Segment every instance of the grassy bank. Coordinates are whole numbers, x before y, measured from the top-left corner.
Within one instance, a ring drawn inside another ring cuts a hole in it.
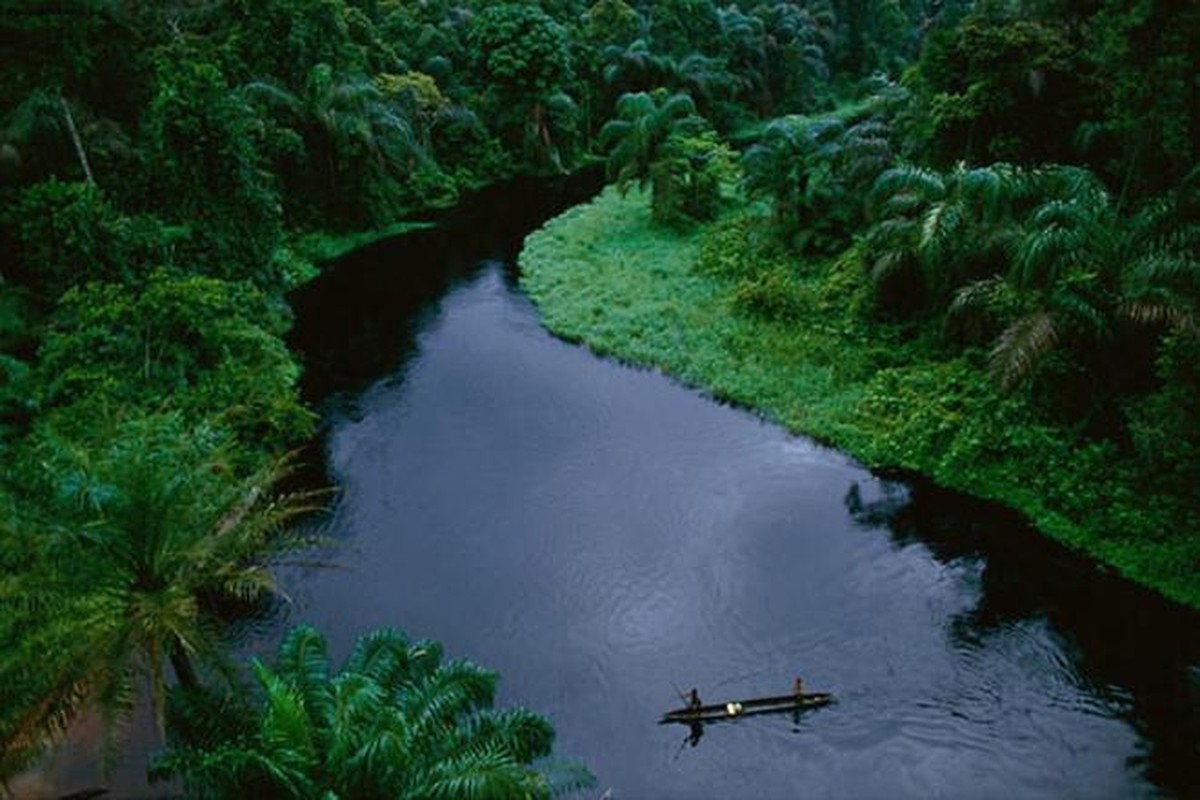
[[[901,467],[927,474],[942,485],[1005,503],[1025,513],[1040,530],[1186,605],[1200,609],[1200,531],[1191,499],[1160,493],[1108,442],[1077,443],[1067,432],[1041,420],[1021,397],[1001,394],[986,378],[982,353],[940,354],[936,343],[867,321],[861,312],[863,272],[853,253],[823,263],[799,264],[754,244],[756,224],[734,221],[681,234],[652,226],[645,196],[634,193],[623,199],[610,188],[592,203],[571,210],[529,237],[521,257],[522,284],[539,308],[545,325],[557,335],[626,362],[657,368],[720,398],[756,409],[790,429],[841,448],[871,467]]]

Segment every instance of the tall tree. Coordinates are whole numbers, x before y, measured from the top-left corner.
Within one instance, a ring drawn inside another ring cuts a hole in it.
[[[242,479],[233,471],[217,430],[186,427],[178,417],[169,415],[121,422],[107,446],[48,453],[50,459],[61,459],[50,477],[58,494],[60,527],[54,547],[62,552],[84,553],[77,577],[90,581],[89,591],[102,599],[91,623],[105,633],[108,646],[97,653],[107,685],[101,687],[100,696],[115,699],[130,697],[127,681],[140,671],[148,677],[155,707],[161,714],[165,682],[164,665],[169,661],[181,686],[195,689],[199,681],[195,661],[220,666],[222,631],[216,621],[237,609],[261,603],[276,591],[270,565],[273,558],[311,546],[314,540],[290,525],[299,515],[316,509],[317,493],[280,493],[277,487],[286,473],[281,462]]]
[[[510,146],[519,147],[533,166],[561,165],[561,155],[558,151],[552,106],[563,107],[565,90],[573,74],[573,63],[566,30],[536,5],[500,3],[490,4],[472,21],[469,38],[479,76],[489,95],[489,106]]]
[[[696,108],[694,102],[687,93],[670,94],[661,89],[652,93],[642,92],[624,94],[618,102],[615,117],[602,128],[600,135],[601,144],[609,149],[607,164],[608,174],[623,191],[633,182],[646,187],[652,178],[651,168],[660,159],[662,147],[673,134],[696,122]]]
[[[39,546],[52,570],[26,570],[16,576],[17,588],[36,600],[43,622],[37,640],[63,643],[69,658],[51,657],[44,662],[50,674],[38,699],[0,734],[0,742],[28,746],[51,734],[89,702],[97,705],[111,724],[124,719],[132,709],[142,679],[161,724],[169,663],[180,686],[199,688],[202,667],[228,674],[225,624],[232,614],[261,605],[276,589],[270,570],[278,556],[311,546],[313,539],[288,524],[317,505],[318,494],[279,492],[282,464],[240,476],[226,448],[227,439],[215,428],[188,425],[176,414],[130,418],[100,432],[90,442],[70,441],[44,430],[31,456],[42,468],[30,477],[50,532]]]
[[[281,211],[274,184],[264,168],[258,115],[242,95],[231,88],[221,68],[206,53],[180,43],[161,53],[157,66],[155,94],[142,121],[143,152],[148,167],[144,172],[143,202],[172,222],[192,225],[192,235],[185,247],[190,262],[221,278],[254,279],[263,287],[278,285],[271,260],[281,235]]]

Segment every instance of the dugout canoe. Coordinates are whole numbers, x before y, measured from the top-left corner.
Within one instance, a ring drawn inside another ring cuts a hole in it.
[[[834,699],[831,693],[806,693],[799,696],[793,694],[734,701],[704,706],[695,709],[681,708],[666,712],[660,720],[660,724],[677,722],[687,724],[732,719],[750,715],[791,711],[802,711],[829,705]]]

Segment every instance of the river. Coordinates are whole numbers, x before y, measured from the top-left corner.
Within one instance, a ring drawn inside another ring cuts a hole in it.
[[[294,296],[297,323],[291,341],[307,361],[305,389],[325,419],[313,462],[340,491],[326,522],[332,568],[286,570],[281,581],[292,601],[280,619],[248,635],[245,651],[269,654],[286,624],[310,622],[325,631],[339,659],[366,630],[393,625],[501,673],[500,705],[520,704],[549,717],[557,732],[556,754],[584,761],[598,780],[582,797],[641,798],[1083,798],[1190,797],[1200,792],[1200,625],[1196,616],[1107,574],[1036,535],[1011,514],[906,476],[873,474],[846,457],[652,372],[616,364],[547,335],[518,285],[514,262],[523,235],[584,194],[573,184],[525,182],[487,192],[438,228],[367,247]],[[707,702],[786,693],[799,674],[810,690],[834,692],[835,704],[803,714],[750,717],[706,726],[698,739],[686,728],[657,722],[693,686]],[[114,797],[145,796],[144,763],[157,738],[143,719],[110,786]],[[96,785],[87,754],[66,752],[52,769],[80,785]]]
[[[547,716],[557,729],[556,753],[584,760],[613,798],[1183,797],[1200,787],[1200,641],[1196,617],[1110,576],[1041,539],[1004,510],[941,490],[913,477],[874,475],[848,458],[651,372],[615,364],[547,335],[518,286],[513,262],[522,235],[565,198],[525,183],[491,206],[504,212],[462,216],[445,231],[380,245],[347,259],[330,277],[298,296],[296,345],[309,359],[308,392],[322,403],[326,471],[341,492],[329,522],[337,567],[289,574],[290,622],[311,622],[329,633],[334,652],[345,653],[357,635],[378,626],[397,626],[502,673],[500,704],[521,704]],[[803,714],[747,718],[707,726],[697,742],[686,728],[656,724],[661,712],[681,704],[677,692],[696,687],[706,702],[784,693],[799,674],[811,690],[835,692],[835,705]]]

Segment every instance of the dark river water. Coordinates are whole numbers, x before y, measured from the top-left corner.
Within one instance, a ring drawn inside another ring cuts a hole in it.
[[[513,258],[523,234],[570,196],[523,187],[496,206],[504,211],[361,251],[298,297],[295,342],[309,360],[307,389],[324,410],[324,465],[341,492],[328,521],[336,567],[286,573],[287,623],[309,622],[325,630],[340,657],[365,630],[392,625],[501,672],[500,705],[521,704],[548,717],[557,731],[556,754],[581,759],[598,778],[585,797],[644,798],[1107,798],[1200,796],[1200,638],[1197,618],[1110,577],[1034,535],[1011,515],[908,477],[873,475],[854,461],[656,374],[619,365],[549,336],[517,286]],[[708,725],[697,742],[686,727],[656,724],[661,713],[680,704],[677,690],[695,687],[706,702],[785,693],[799,674],[811,690],[836,693],[836,704],[805,713],[754,717]]]
[[[447,238],[374,248],[299,299],[298,343],[311,357],[310,391],[325,398],[327,472],[341,492],[330,522],[339,567],[289,576],[290,621],[315,623],[343,653],[362,631],[388,625],[444,642],[450,654],[475,660],[502,674],[500,703],[522,704],[549,717],[558,732],[556,752],[583,760],[613,798],[1182,797],[1200,791],[1200,639],[1195,618],[1109,577],[1035,536],[1007,513],[915,481],[874,475],[846,457],[653,373],[622,366],[550,337],[516,284],[512,260],[522,227],[481,233],[468,224]],[[836,705],[803,714],[757,717],[710,725],[694,743],[686,727],[657,725],[659,714],[680,704],[677,690],[696,686],[706,702],[784,693],[798,674],[811,689],[836,693]]]

